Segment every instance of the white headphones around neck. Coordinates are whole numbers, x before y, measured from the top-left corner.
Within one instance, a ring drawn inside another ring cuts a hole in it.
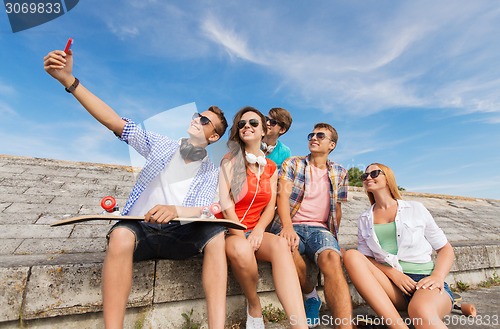
[[[251,164],[255,164],[256,163],[258,164],[257,185],[255,193],[251,201],[249,206],[240,220],[240,222],[243,222],[248,212],[252,206],[255,200],[258,193],[260,180],[260,171],[261,166],[264,167],[267,163],[267,162],[264,156],[257,156],[251,153],[249,153],[245,151],[245,157],[247,162]]]
[[[264,156],[257,156],[251,153],[249,153],[245,151],[245,158],[248,163],[253,164],[257,163],[259,166],[260,169],[260,166],[264,166],[268,163],[267,162]]]
[[[261,150],[267,154],[268,154],[272,153],[277,145],[267,145],[267,143],[263,142],[261,142]]]

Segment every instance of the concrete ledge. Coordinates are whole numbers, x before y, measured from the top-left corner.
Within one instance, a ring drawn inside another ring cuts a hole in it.
[[[124,204],[135,180],[133,167],[0,155],[0,294],[5,297],[0,300],[0,328],[102,328],[100,278],[106,243],[105,236],[113,222],[90,222],[51,229],[50,224],[64,217],[100,213],[100,199],[107,194],[115,196],[120,206]],[[456,261],[447,280],[451,285],[459,281],[473,285],[485,280],[494,274],[500,263],[500,200],[481,199],[403,192],[403,198],[421,202],[428,208],[455,248]],[[180,328],[184,322],[181,314],[193,310],[193,319],[199,323],[206,323],[206,312],[201,280],[201,258],[182,261],[156,261],[142,262],[134,265],[134,280],[126,317],[126,328]],[[347,248],[356,246],[357,240],[357,217],[370,205],[362,189],[350,188],[348,202],[343,205],[343,216],[339,238],[340,245]],[[239,287],[230,274],[227,291],[227,308],[228,322],[244,319],[245,313],[244,300]],[[274,292],[270,264],[260,264],[260,280],[257,286],[264,306],[270,303],[280,307]],[[362,301],[351,286],[355,304]],[[311,276],[322,280],[312,271]]]
[[[102,312],[101,280],[102,263],[83,264],[51,265],[11,268],[0,268],[1,292],[5,297],[0,308],[0,324],[56,317],[73,317],[78,315]],[[134,264],[133,285],[128,304],[128,313],[135,314],[134,318],[143,316],[149,323],[160,316],[168,318],[169,323],[176,317],[183,323],[180,313],[196,310],[195,316],[206,320],[204,296],[201,283],[202,258],[193,258],[183,261],[172,261],[166,260],[141,262]],[[486,245],[482,246],[463,246],[455,247],[456,261],[447,279],[451,285],[459,281],[476,284],[492,276],[499,264],[500,245]],[[230,274],[228,285],[228,318],[244,316],[244,298],[238,285]],[[271,294],[274,306],[280,306],[275,297],[270,263],[259,263],[260,278],[258,288],[259,294]],[[358,305],[361,301],[353,289],[353,302]]]

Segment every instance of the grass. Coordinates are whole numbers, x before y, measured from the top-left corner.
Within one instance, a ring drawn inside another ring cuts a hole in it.
[[[489,288],[493,286],[499,286],[500,284],[500,278],[496,272],[496,270],[493,274],[493,276],[484,281],[479,284],[480,287]]]
[[[271,304],[269,304],[262,309],[262,313],[265,320],[272,323],[277,323],[287,319],[285,312],[282,309],[275,307]]]
[[[467,291],[470,287],[470,285],[461,281],[457,281],[453,290],[460,292],[462,292]]]
[[[201,325],[200,323],[196,322],[192,319],[193,311],[193,309],[190,309],[192,310],[188,313],[185,312],[180,315],[184,318],[185,322],[182,327],[182,329],[199,329]]]
[[[476,286],[484,288],[489,288],[493,286],[499,286],[500,284],[500,278],[496,272],[496,270],[491,277],[481,282]],[[472,288],[470,285],[461,281],[457,281],[453,287],[452,286],[452,291],[457,292],[461,292],[466,291]]]

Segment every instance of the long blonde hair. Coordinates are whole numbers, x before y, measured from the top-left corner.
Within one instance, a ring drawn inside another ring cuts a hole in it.
[[[394,173],[389,167],[383,164],[379,163],[372,163],[365,168],[365,172],[368,167],[374,165],[374,166],[378,166],[382,171],[386,177],[387,185],[391,194],[392,198],[401,200],[402,198],[397,185]],[[375,199],[373,193],[371,192],[366,192],[370,201],[371,206],[375,203]]]

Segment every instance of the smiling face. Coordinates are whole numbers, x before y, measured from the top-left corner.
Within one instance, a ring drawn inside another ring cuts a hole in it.
[[[363,181],[363,185],[367,194],[371,204],[375,204],[375,194],[382,195],[386,194],[394,199],[398,200],[402,199],[396,180],[394,173],[391,168],[383,164],[379,163],[371,163],[365,170],[364,177],[360,178],[367,178]]]
[[[328,154],[335,148],[336,144],[332,139],[331,132],[326,128],[315,128],[312,133],[308,144],[309,150],[312,153]]]
[[[365,173],[369,173],[363,183],[364,188],[368,192],[373,192],[379,190],[388,188],[387,185],[387,180],[385,175],[381,168],[377,165],[371,165],[366,168]],[[375,176],[377,177],[371,177]],[[378,172],[378,177],[377,175]]]
[[[261,123],[261,117],[256,113],[252,111],[248,111],[242,115],[238,123],[239,135],[240,139],[246,144],[253,142],[260,142],[265,134],[262,121]],[[253,125],[257,124],[257,126]],[[243,127],[239,128],[241,126]]]
[[[196,117],[192,119],[189,127],[187,131],[191,138],[199,143],[205,143],[209,144],[214,142],[220,138],[219,134],[217,132],[215,127],[220,126],[220,120],[216,114],[210,111],[205,111],[201,113],[200,112],[201,116],[208,118],[209,120],[204,126],[201,122],[201,117]]]

